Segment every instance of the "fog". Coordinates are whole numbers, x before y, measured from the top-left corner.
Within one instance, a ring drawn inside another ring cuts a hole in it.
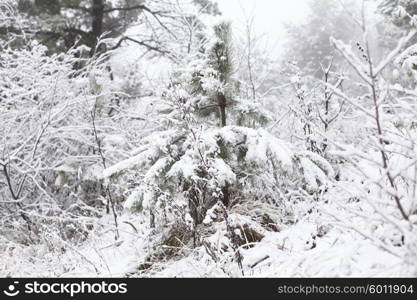
[[[255,20],[254,24],[257,32],[260,34],[264,34],[274,40],[281,38],[284,36],[283,23],[293,23],[302,22],[305,17],[308,13],[308,4],[309,0],[298,0],[296,1],[280,0],[218,0],[217,1],[224,16],[237,23],[235,27],[240,27],[247,17],[253,17]]]

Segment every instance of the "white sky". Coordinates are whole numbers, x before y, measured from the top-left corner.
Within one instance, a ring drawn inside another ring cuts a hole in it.
[[[271,41],[275,41],[283,37],[283,23],[294,23],[301,22],[308,13],[308,8],[307,4],[309,0],[217,0],[220,8],[223,14],[226,18],[230,19],[235,23],[235,27],[241,26],[244,24],[245,14],[250,17],[255,16],[255,27],[258,34],[266,34]]]

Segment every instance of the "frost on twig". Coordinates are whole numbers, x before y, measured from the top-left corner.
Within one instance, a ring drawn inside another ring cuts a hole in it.
[[[334,47],[338,50],[354,69],[359,76],[368,84],[372,84],[372,80],[368,71],[367,72],[367,67],[364,62],[361,61],[353,52],[350,46],[347,45],[343,42],[332,37],[330,40]]]

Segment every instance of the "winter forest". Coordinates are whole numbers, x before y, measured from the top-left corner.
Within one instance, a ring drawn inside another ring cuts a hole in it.
[[[417,277],[417,0],[310,0],[304,21],[285,24],[285,37],[275,51],[256,27],[257,16],[245,11],[245,22],[238,23],[227,20],[216,0],[0,0],[0,277],[211,277]]]

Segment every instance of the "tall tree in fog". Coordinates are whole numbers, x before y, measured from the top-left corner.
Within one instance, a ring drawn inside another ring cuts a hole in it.
[[[311,0],[309,5],[310,9],[310,13],[304,23],[295,25],[291,24],[286,25],[288,36],[286,52],[285,56],[286,60],[293,61],[304,71],[308,73],[313,73],[317,76],[322,77],[322,66],[327,65],[335,56],[336,60],[338,55],[330,43],[330,37],[334,37],[348,41],[353,39],[357,35],[358,27],[349,15],[355,11],[359,1],[344,1],[344,3],[332,0]]]

